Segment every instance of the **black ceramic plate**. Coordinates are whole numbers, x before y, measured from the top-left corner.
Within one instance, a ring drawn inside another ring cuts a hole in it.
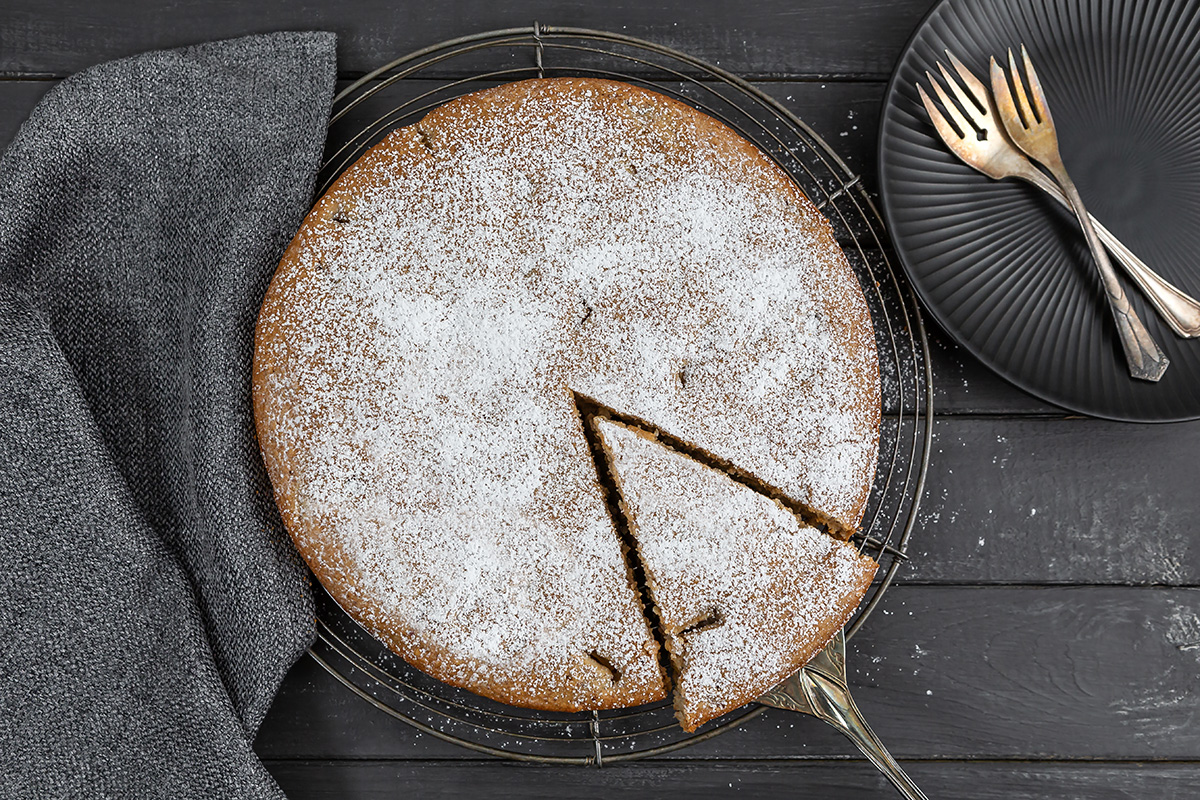
[[[921,298],[944,328],[961,344],[1005,378],[1034,395],[1074,411],[1121,420],[1164,421],[1200,418],[1200,340],[1176,337],[1129,279],[1121,279],[1139,315],[1172,361],[1158,384],[1130,379],[1097,273],[1074,219],[1036,189],[1012,180],[994,182],[957,160],[937,138],[914,87],[949,49],[986,82],[988,58],[1025,43],[1048,97],[1065,163],[1092,214],[1165,279],[1200,298],[1200,3],[1164,0],[1064,1],[944,0],[924,19],[901,58],[885,98],[880,131],[880,178],[883,204],[897,250]]]

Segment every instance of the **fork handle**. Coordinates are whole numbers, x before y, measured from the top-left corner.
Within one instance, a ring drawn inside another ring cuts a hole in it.
[[[1112,254],[1176,334],[1185,338],[1200,337],[1200,302],[1168,282],[1153,270],[1089,213],[1097,237]],[[1056,183],[1031,165],[1028,174],[1021,173],[1020,177],[1041,189],[1065,207],[1071,209],[1071,203]]]
[[[1116,276],[1106,251],[1101,245],[1088,213],[1076,188],[1059,159],[1043,161],[1061,187],[1076,215],[1100,272],[1105,290],[1132,378],[1155,382],[1159,381],[1170,363],[1168,359],[1146,329],[1130,303]]]

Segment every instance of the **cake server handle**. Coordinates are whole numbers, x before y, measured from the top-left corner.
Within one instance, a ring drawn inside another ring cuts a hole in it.
[[[839,631],[822,652],[816,655],[804,668],[759,699],[759,703],[811,715],[823,720],[847,736],[907,800],[929,800],[926,796],[897,763],[863,718],[848,689],[845,668],[845,641],[843,632]]]

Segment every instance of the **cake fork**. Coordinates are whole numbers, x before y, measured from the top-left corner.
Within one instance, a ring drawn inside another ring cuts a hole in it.
[[[860,750],[893,784],[907,800],[929,800],[926,796],[899,766],[863,718],[849,692],[846,676],[844,632],[840,629],[832,640],[798,672],[761,697],[758,702],[765,705],[815,716],[831,725],[850,739]]]
[[[1153,382],[1159,381],[1170,362],[1142,323],[1125,295],[1104,249],[1100,244],[1082,200],[1062,161],[1055,128],[1042,87],[1026,50],[1022,45],[1023,62],[1033,100],[1031,104],[1011,50],[1008,55],[1013,90],[1009,88],[1008,80],[994,57],[989,61],[992,92],[1000,120],[1013,143],[1032,159],[1046,167],[1063,190],[1083,230],[1089,247],[1101,273],[1102,281],[1114,318],[1132,377]]]
[[[919,84],[916,89],[940,138],[964,163],[993,179],[1019,178],[1037,187],[1069,209],[1070,203],[1057,184],[1033,165],[1008,137],[998,120],[993,100],[983,83],[950,52],[945,52],[962,84],[938,61],[937,68],[959,102],[953,104],[936,79],[927,71],[926,76],[957,128],[948,121]],[[1138,286],[1177,335],[1187,338],[1200,336],[1200,302],[1168,282],[1150,268],[1093,217],[1092,222],[1098,237]],[[982,133],[983,139],[975,135],[976,130]]]

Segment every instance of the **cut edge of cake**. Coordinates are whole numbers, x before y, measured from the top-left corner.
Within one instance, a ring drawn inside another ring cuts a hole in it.
[[[615,490],[615,500],[639,565],[642,583],[639,588],[648,607],[653,609],[652,627],[670,666],[669,684],[676,716],[684,730],[691,732],[710,721],[758,697],[805,665],[854,614],[879,565],[852,545],[809,524],[784,503],[711,464],[700,461],[652,428],[625,421],[592,408],[593,413],[581,415],[603,449],[602,455]],[[782,655],[783,660],[740,691],[727,692],[721,700],[713,702],[688,689],[702,667],[696,666],[698,653],[689,653],[691,636],[735,622],[725,605],[705,602],[688,616],[668,622],[672,609],[663,610],[658,598],[665,596],[655,572],[661,572],[646,553],[636,509],[618,463],[621,457],[612,440],[614,432],[623,431],[669,453],[692,468],[711,470],[715,480],[728,482],[735,492],[745,491],[760,498],[763,509],[772,508],[791,521],[797,535],[819,536],[831,543],[831,558],[840,559],[848,570],[842,591],[833,597],[830,612],[814,621],[816,631],[796,648]]]
[[[676,436],[654,423],[620,411],[579,392],[572,391],[573,400],[586,429],[598,419],[609,421],[648,437],[700,464],[727,476],[732,480],[766,497],[795,516],[801,523],[846,543],[858,531],[857,527],[839,520],[808,503],[794,499],[781,489],[764,481],[749,471],[726,459]]]
[[[631,529],[632,523],[623,500],[618,478],[604,442],[602,433],[595,423],[603,412],[591,400],[572,392],[574,409],[595,464],[597,482],[603,492],[606,507],[625,562],[628,585],[640,602],[644,620],[657,647],[657,660],[664,698],[673,692],[674,671],[670,660],[670,646],[663,636],[662,629],[650,582],[646,575],[635,537]],[[592,659],[600,663],[593,652]]]

